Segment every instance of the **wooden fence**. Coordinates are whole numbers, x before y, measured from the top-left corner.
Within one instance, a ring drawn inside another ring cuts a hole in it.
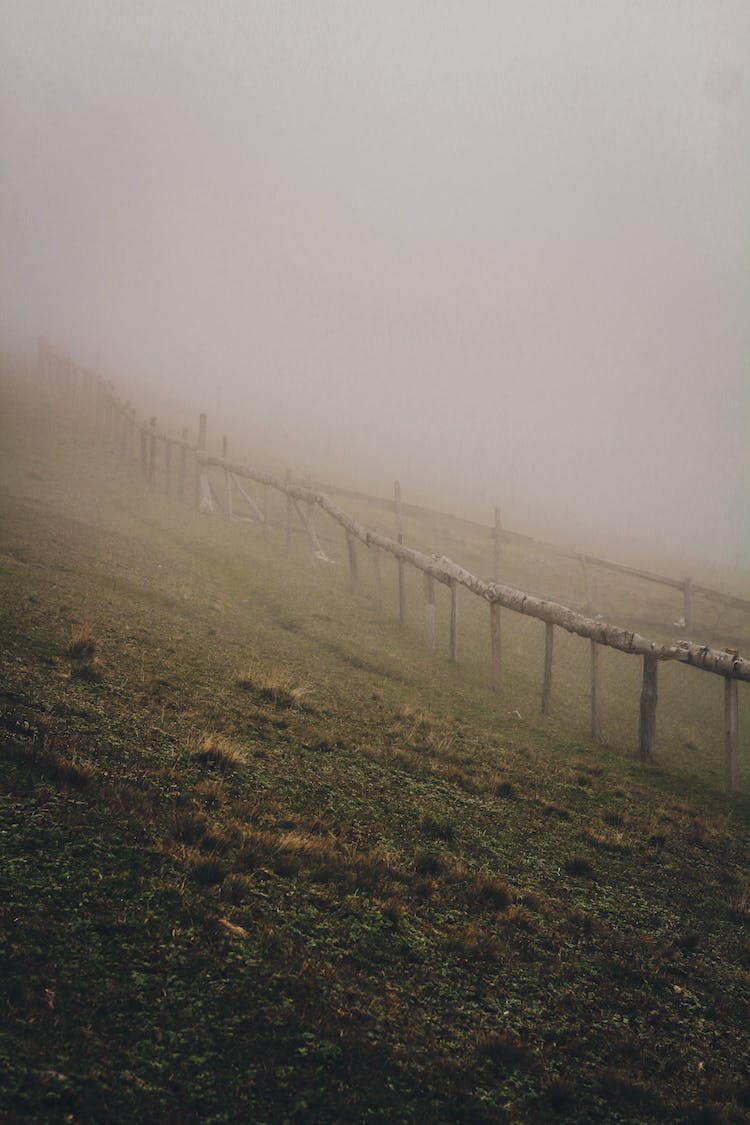
[[[365,527],[331,499],[326,492],[293,481],[288,471],[285,478],[229,461],[224,438],[221,458],[207,453],[207,418],[200,414],[197,444],[190,443],[185,430],[179,440],[157,430],[155,418],[140,424],[130,403],[119,400],[111,384],[40,341],[38,361],[40,373],[73,397],[82,393],[90,405],[93,400],[96,417],[122,457],[133,460],[138,448],[141,470],[148,483],[155,483],[159,444],[167,493],[185,501],[189,474],[192,478],[192,503],[200,511],[247,519],[269,530],[268,494],[271,489],[286,497],[286,544],[290,548],[295,522],[304,530],[312,560],[327,560],[315,528],[314,510],[325,512],[346,534],[350,590],[357,590],[359,578],[358,543],[371,552],[376,584],[376,603],[381,604],[381,553],[394,557],[398,568],[399,617],[406,622],[405,567],[412,567],[423,575],[424,636],[427,646],[435,646],[435,581],[449,588],[451,600],[448,659],[455,664],[458,650],[458,587],[463,587],[488,604],[491,647],[492,689],[502,690],[501,609],[538,619],[546,625],[541,703],[542,714],[550,712],[555,628],[590,640],[591,735],[595,741],[601,739],[601,706],[600,649],[606,646],[642,659],[642,680],[639,710],[639,754],[642,762],[654,761],[658,694],[658,666],[661,661],[675,661],[724,677],[724,706],[725,786],[729,791],[738,788],[738,683],[750,681],[750,662],[733,649],[720,650],[686,640],[673,643],[658,643],[627,629],[499,581],[499,545],[503,536],[516,538],[515,533],[501,532],[496,512],[495,537],[495,581],[479,577],[442,554],[428,554],[403,543],[402,509],[399,485],[395,488],[396,539]],[[615,570],[683,590],[687,618],[692,594],[697,591],[749,610],[750,603],[713,590],[597,558],[578,556],[559,548],[552,549],[570,558],[583,558],[583,564]],[[220,500],[207,470],[218,469],[224,478],[225,500]],[[243,482],[253,482],[263,487],[263,499],[259,505]],[[249,515],[234,515],[234,493],[243,498]]]

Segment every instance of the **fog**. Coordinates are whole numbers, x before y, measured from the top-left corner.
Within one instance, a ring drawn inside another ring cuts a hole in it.
[[[386,3],[3,0],[0,10],[0,332],[4,346],[29,346],[43,333],[117,380],[208,411],[211,428],[248,426],[248,446],[291,451],[313,471],[385,487],[398,475],[407,497],[486,514],[498,502],[508,526],[565,534],[592,548],[605,539],[639,544],[640,553],[702,559],[746,579],[750,554],[748,422],[750,418],[750,72],[750,6],[746,0],[410,2]]]

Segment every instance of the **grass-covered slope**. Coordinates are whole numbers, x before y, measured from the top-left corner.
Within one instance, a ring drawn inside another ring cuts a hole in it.
[[[350,596],[342,566],[309,569],[302,554],[286,557],[282,537],[202,517],[152,493],[86,431],[50,414],[43,390],[24,391],[6,379],[0,440],[0,630],[0,933],[3,941],[0,1037],[0,1116],[28,1121],[744,1121],[750,1109],[747,1034],[750,920],[747,805],[670,772],[645,771],[625,756],[562,736],[552,724],[530,723],[461,668],[450,668],[363,596]]]

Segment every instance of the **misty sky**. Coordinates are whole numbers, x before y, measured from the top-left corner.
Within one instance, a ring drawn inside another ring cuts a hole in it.
[[[474,494],[511,512],[515,526],[546,511],[750,571],[750,2],[713,0],[494,0],[490,2],[194,2],[190,0],[0,0],[0,329],[7,343],[32,341],[43,332],[90,363],[100,349],[107,374],[151,378],[162,390],[182,387],[192,402],[227,413],[291,441],[304,436],[323,457],[347,457],[401,479],[409,496]]]

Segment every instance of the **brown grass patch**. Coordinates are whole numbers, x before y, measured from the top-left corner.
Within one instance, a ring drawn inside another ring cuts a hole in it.
[[[312,690],[311,686],[306,684],[296,684],[278,667],[263,672],[252,666],[239,674],[235,680],[236,685],[244,690],[255,692],[263,699],[277,707],[285,707],[291,709],[298,709],[303,707]]]
[[[216,768],[223,772],[228,772],[238,769],[247,763],[247,757],[245,751],[235,742],[227,737],[215,732],[209,732],[204,734],[198,743],[189,749],[190,756],[199,763],[210,768]]]
[[[97,654],[98,644],[92,625],[86,620],[74,620],[71,624],[71,635],[67,651],[69,657],[76,660],[90,660]]]

